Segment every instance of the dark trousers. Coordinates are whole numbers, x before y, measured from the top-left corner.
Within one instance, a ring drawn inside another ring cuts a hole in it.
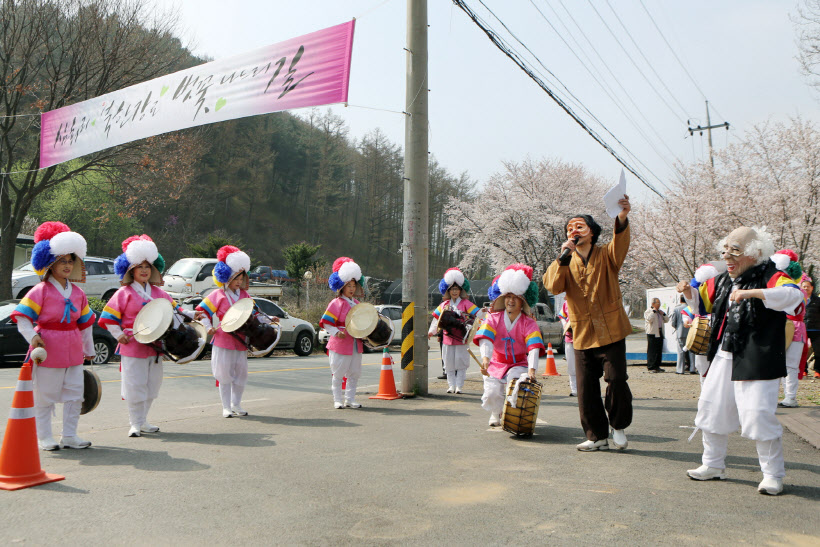
[[[615,429],[624,429],[631,424],[633,414],[631,393],[628,382],[625,339],[602,347],[581,350],[575,349],[577,384],[577,393],[581,424],[588,440],[596,441],[606,439],[609,434],[609,426]],[[602,375],[607,384],[604,402],[601,398],[600,379]]]
[[[820,372],[820,331],[814,330],[808,330],[807,333],[808,336],[811,341],[812,350],[815,356],[814,363],[814,368],[815,372]],[[808,373],[808,365],[807,367],[807,375]]]
[[[647,368],[650,370],[660,368],[662,359],[663,338],[652,335],[647,335]]]

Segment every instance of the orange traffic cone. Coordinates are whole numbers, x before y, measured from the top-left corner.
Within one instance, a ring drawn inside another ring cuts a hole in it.
[[[64,476],[46,473],[40,466],[39,451],[34,413],[34,401],[32,387],[32,368],[30,360],[22,366],[14,396],[0,455],[0,490],[15,490],[55,481],[64,480]]]
[[[557,371],[554,356],[552,347],[551,343],[548,343],[547,355],[546,364],[546,368],[544,373],[541,377],[556,376],[561,376]]]
[[[377,395],[369,397],[371,399],[393,400],[402,398],[403,396],[397,393],[392,367],[393,363],[392,357],[389,353],[386,347],[383,353],[379,386],[379,390]]]

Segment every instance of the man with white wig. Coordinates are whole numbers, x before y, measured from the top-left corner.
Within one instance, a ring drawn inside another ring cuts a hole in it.
[[[786,314],[792,314],[803,301],[803,294],[792,277],[785,272],[791,262],[785,255],[775,255],[771,236],[762,228],[739,227],[717,245],[727,265],[708,264],[700,268],[695,277],[703,281],[695,292],[687,281],[680,282],[677,287],[694,310],[702,302],[711,314],[711,330],[707,359],[710,363],[702,387],[695,424],[703,433],[702,466],[687,471],[689,477],[695,480],[726,480],[725,459],[728,449],[728,435],[740,428],[742,436],[755,441],[763,477],[757,489],[762,494],[776,495],[782,492],[785,469],[782,445],[782,428],[775,415],[778,401],[780,379],[786,375],[785,332]]]

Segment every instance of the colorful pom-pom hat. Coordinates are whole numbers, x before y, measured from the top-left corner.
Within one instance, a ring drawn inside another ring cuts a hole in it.
[[[213,278],[217,287],[222,287],[227,285],[237,276],[243,273],[246,273],[244,285],[240,288],[246,290],[249,288],[249,279],[247,274],[250,270],[250,259],[248,255],[235,246],[228,245],[220,248],[217,254],[218,261],[213,270]]]
[[[531,308],[538,302],[538,288],[536,283],[532,281],[533,271],[533,267],[518,263],[509,266],[501,273],[494,285],[497,285],[498,295],[493,301],[491,306],[493,311],[500,311],[505,309],[504,297],[509,294],[514,295],[522,299],[523,304],[523,309],[525,313],[529,314]],[[492,295],[493,291],[492,284],[488,294]]]
[[[159,253],[156,245],[149,236],[144,234],[140,236],[135,235],[128,238],[122,242],[123,253],[115,259],[114,267],[115,273],[120,277],[121,285],[128,285],[134,281],[132,269],[146,261],[151,265],[151,274],[148,281],[152,285],[159,286],[163,285],[162,273],[165,268],[165,260]]]
[[[331,274],[328,280],[328,284],[331,290],[337,293],[351,280],[355,280],[358,285],[357,292],[363,291],[364,279],[360,266],[348,257],[339,257],[334,261]]]
[[[501,294],[500,290],[498,287],[498,279],[500,278],[500,274],[493,279],[493,280],[488,290],[488,295],[490,302],[495,301]]]
[[[80,234],[71,231],[67,225],[61,222],[51,221],[40,225],[35,232],[34,237],[35,244],[32,252],[31,263],[37,274],[43,279],[48,278],[49,268],[61,257],[67,255],[75,255],[74,267],[68,279],[75,282],[85,282],[85,273],[84,260],[87,250],[86,240]]]
[[[798,282],[800,281],[802,274],[802,268],[798,260],[798,256],[793,250],[787,249],[777,250],[771,258],[778,270],[782,271],[794,280]]]
[[[439,284],[439,292],[443,295],[451,288],[455,285],[462,289],[468,294],[470,290],[470,282],[458,268],[449,268],[445,273]]]

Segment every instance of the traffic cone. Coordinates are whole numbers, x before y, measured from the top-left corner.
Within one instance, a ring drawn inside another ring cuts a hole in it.
[[[556,376],[561,376],[557,371],[554,356],[552,347],[551,343],[548,343],[547,355],[546,364],[546,368],[544,373],[541,377]]]
[[[382,360],[379,386],[379,390],[377,395],[368,398],[372,399],[393,400],[402,398],[403,396],[397,393],[392,367],[393,360],[387,348],[384,348]]]
[[[0,490],[15,490],[55,481],[64,480],[64,476],[46,473],[40,466],[39,451],[34,413],[34,401],[32,387],[32,367],[29,360],[22,366],[13,400],[0,454]]]

